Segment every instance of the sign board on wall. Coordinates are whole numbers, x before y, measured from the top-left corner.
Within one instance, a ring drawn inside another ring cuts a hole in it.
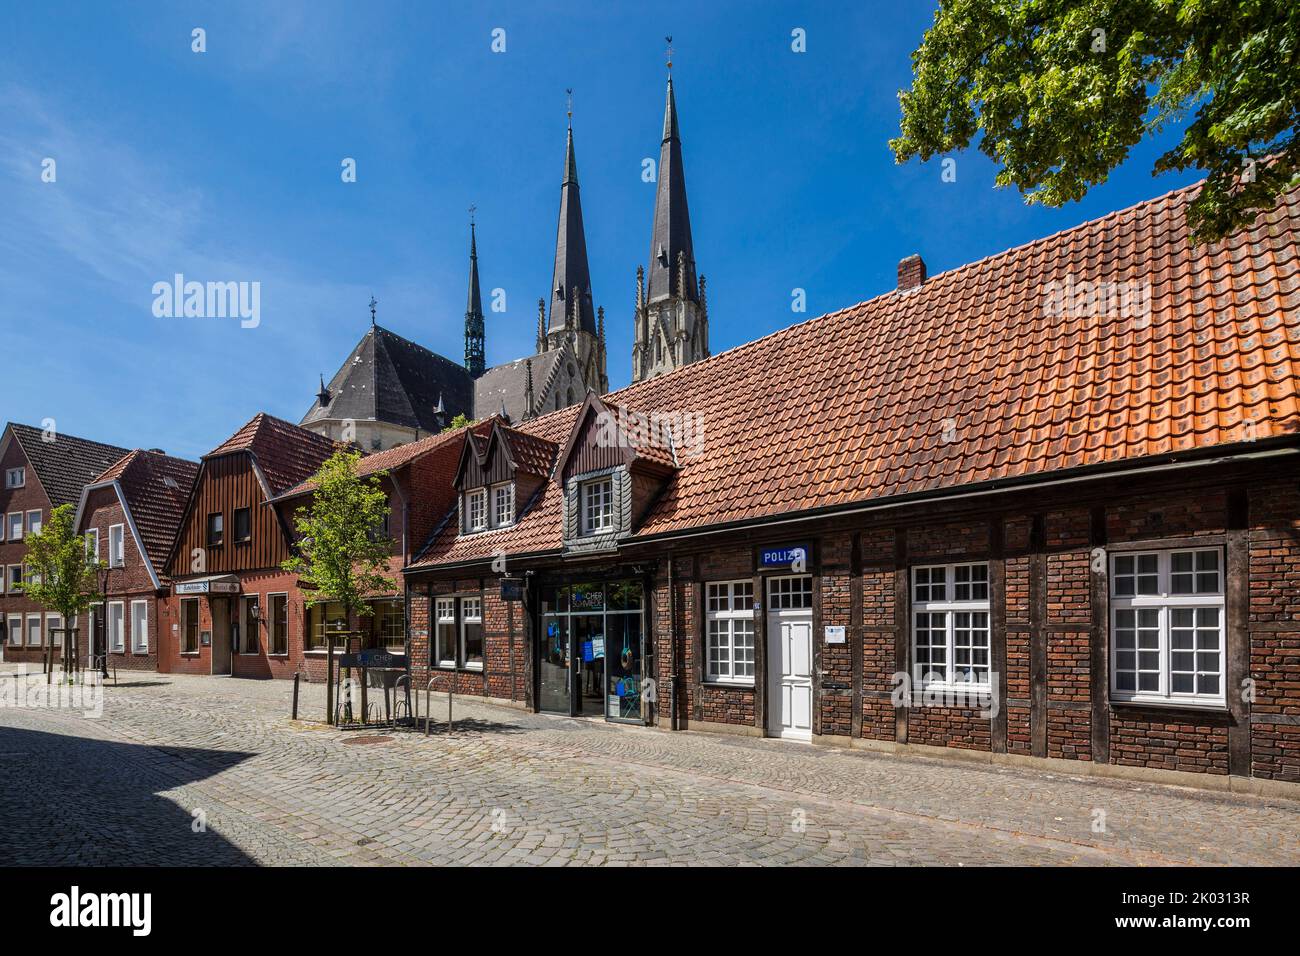
[[[791,567],[797,562],[807,562],[810,548],[806,543],[793,545],[774,547],[765,547],[759,550],[759,565],[763,568]]]
[[[500,581],[500,599],[504,601],[522,601],[524,584],[523,579],[517,578],[503,577]]]
[[[846,630],[845,626],[825,626],[824,631],[825,644],[842,644],[846,643]]]

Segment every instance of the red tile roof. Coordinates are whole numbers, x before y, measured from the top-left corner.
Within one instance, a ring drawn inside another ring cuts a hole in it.
[[[1214,245],[1190,247],[1185,214],[1196,185],[937,276],[906,292],[892,291],[852,307],[816,318],[604,397],[607,406],[700,415],[699,454],[679,449],[679,470],[632,538],[998,480],[1031,478],[1074,467],[1110,464],[1300,433],[1300,190],[1290,194],[1254,226]],[[487,557],[498,547],[517,554],[561,547],[560,489],[551,481],[540,501],[513,528],[459,539],[449,526],[420,559],[421,566]],[[571,408],[525,423],[520,430],[563,443],[576,411]],[[1114,301],[1087,302],[1085,283],[1108,283],[1101,289],[1136,295],[1137,314]],[[1050,290],[1072,288],[1077,302],[1054,315]]]
[[[155,568],[163,569],[184,514],[188,499],[199,468],[198,463],[155,452],[136,449],[121,458],[93,480],[92,485],[116,480],[121,487],[126,504],[143,540],[143,546]]]
[[[335,449],[335,443],[331,440],[286,421],[260,412],[223,443],[203,457],[207,459],[230,453],[245,451],[251,452],[270,487],[271,496],[275,497],[314,474]]]

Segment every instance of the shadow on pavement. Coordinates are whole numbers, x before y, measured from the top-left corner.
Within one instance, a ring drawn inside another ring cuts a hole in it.
[[[190,812],[159,793],[215,775],[255,755],[251,753],[176,747],[154,747],[0,726],[0,859],[7,865],[114,865],[123,866],[184,865],[240,866],[256,865],[254,860],[213,830],[211,818],[200,833]]]

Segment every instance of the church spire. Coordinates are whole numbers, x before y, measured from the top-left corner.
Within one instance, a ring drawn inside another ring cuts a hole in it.
[[[668,296],[697,301],[696,271],[686,192],[682,151],[672,77],[668,78],[649,267],[647,297],[651,302]],[[679,264],[683,257],[685,261],[684,287]]]
[[[595,313],[592,304],[591,283],[580,199],[571,121],[572,111],[570,102],[565,165],[562,187],[550,304],[548,335],[553,344],[557,336],[585,330],[595,335]]]
[[[469,208],[471,219],[471,238],[469,286],[467,308],[465,316],[465,365],[471,376],[476,378],[482,375],[485,369],[484,341],[485,335],[476,249],[476,232],[474,218],[475,206]]]

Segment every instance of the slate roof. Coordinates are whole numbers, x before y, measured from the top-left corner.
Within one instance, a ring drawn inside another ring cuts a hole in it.
[[[1241,451],[1253,440],[1300,437],[1300,191],[1293,191],[1252,227],[1211,246],[1190,246],[1185,212],[1200,186],[1192,186],[933,277],[914,290],[896,291],[798,325],[604,397],[643,412],[690,412],[702,415],[699,454],[679,454],[680,468],[632,538],[949,489],[997,480],[1044,478],[1076,467],[1151,462],[1155,457],[1207,449]],[[552,480],[539,501],[512,528],[460,538],[449,525],[415,564],[421,567],[489,557],[498,547],[517,555],[561,547],[560,489]],[[1045,300],[1052,283],[1129,282],[1144,284],[1150,306],[1137,316],[1086,307],[1053,315]],[[523,424],[520,430],[563,444],[578,409],[568,408]]]
[[[231,453],[245,451],[251,452],[270,487],[271,496],[275,497],[312,476],[334,451],[335,443],[331,440],[288,422],[260,412],[219,446],[203,456],[204,460]]]
[[[118,481],[127,506],[143,541],[144,548],[155,568],[164,568],[179,527],[199,468],[198,463],[152,451],[136,449],[127,454],[90,482],[94,484]]]
[[[501,413],[502,406],[512,422],[521,422],[531,414],[527,401],[527,362],[532,362],[534,407],[540,407],[553,372],[564,356],[564,349],[558,348],[490,368],[474,382],[474,407],[477,417],[484,418]]]
[[[78,503],[82,488],[116,460],[128,453],[128,449],[56,432],[53,441],[43,441],[43,431],[35,427],[11,422],[7,426],[20,445],[53,506]]]
[[[474,381],[466,368],[380,326],[372,325],[327,385],[331,400],[323,408],[318,399],[299,423],[305,425],[322,420],[376,421],[436,432],[458,414],[473,415]],[[434,412],[441,398],[446,421],[438,419]]]

